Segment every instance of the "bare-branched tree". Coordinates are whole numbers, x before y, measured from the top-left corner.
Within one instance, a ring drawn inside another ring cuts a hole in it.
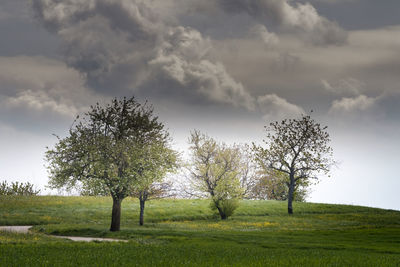
[[[328,132],[326,131],[327,127],[323,127],[309,116],[305,115],[298,119],[288,119],[271,123],[269,127],[265,127],[267,134],[265,142],[266,148],[253,144],[253,148],[255,152],[257,161],[265,169],[273,170],[282,173],[287,176],[288,196],[288,213],[292,215],[293,211],[292,205],[296,184],[301,183],[308,183],[313,179],[318,179],[317,175],[320,173],[328,173],[332,164],[334,164],[332,157],[332,149],[328,144],[330,140]]]

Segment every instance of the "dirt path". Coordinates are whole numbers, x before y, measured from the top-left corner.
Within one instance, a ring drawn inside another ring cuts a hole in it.
[[[0,231],[5,231],[21,233],[28,233],[30,228],[33,226],[0,226]]]
[[[63,236],[50,235],[48,235],[52,237],[67,239],[74,241],[87,242],[97,241],[102,242],[129,242],[126,240],[108,238],[104,238],[86,237]],[[27,234],[32,226],[0,226],[0,231],[7,231],[21,233]]]

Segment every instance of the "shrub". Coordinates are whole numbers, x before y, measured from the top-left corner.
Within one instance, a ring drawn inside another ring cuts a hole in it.
[[[38,195],[41,191],[39,190],[32,189],[34,185],[28,182],[24,183],[16,182],[11,182],[11,184],[8,184],[7,181],[4,181],[0,183],[0,195],[12,195],[25,196],[29,196]]]
[[[222,218],[222,219],[226,219],[231,216],[233,215],[234,211],[238,208],[239,204],[239,200],[235,198],[231,199],[224,199],[216,200],[214,199],[211,203],[211,208],[216,211],[218,211]]]

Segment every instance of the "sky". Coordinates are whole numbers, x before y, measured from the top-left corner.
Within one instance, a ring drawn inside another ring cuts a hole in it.
[[[48,180],[43,153],[56,142],[54,134],[65,137],[76,115],[85,113],[91,104],[105,103],[114,97],[134,96],[140,101],[148,100],[173,137],[173,146],[182,152],[186,149],[190,131],[197,129],[217,139],[229,143],[251,143],[262,144],[265,124],[286,118],[296,118],[313,110],[312,117],[328,128],[337,166],[332,169],[330,177],[321,177],[320,182],[312,188],[308,201],[314,202],[352,204],[400,210],[400,201],[395,197],[400,183],[398,175],[400,123],[400,1],[396,0],[297,0],[24,0],[1,0],[0,8],[0,180],[30,182],[43,190]]]

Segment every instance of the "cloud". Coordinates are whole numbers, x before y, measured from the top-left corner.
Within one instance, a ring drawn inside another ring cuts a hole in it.
[[[17,56],[13,57],[0,57],[0,78],[1,82],[0,87],[0,93],[4,95],[13,95],[24,90],[44,90],[72,95],[82,92],[83,82],[78,72],[75,71],[69,68],[61,61],[40,56],[29,57],[27,56]]]
[[[343,29],[339,27],[337,23],[329,20],[319,15],[316,9],[309,3],[301,4],[303,3],[290,4],[290,2],[286,0],[219,0],[220,6],[228,12],[237,13],[245,12],[262,22],[271,21],[280,27],[289,31],[297,32],[301,35],[305,35],[306,39],[317,45],[341,45],[347,42],[347,33]]]
[[[400,92],[398,91],[385,91],[375,97],[369,97],[365,95],[360,95],[356,97],[344,98],[333,101],[328,115],[333,116],[334,119],[345,125],[349,125],[349,122],[353,124],[355,123],[364,122],[366,127],[370,127],[371,123],[377,123],[381,125],[384,125],[398,129],[400,118],[397,114],[400,114],[400,109],[399,105],[400,101]]]
[[[362,90],[364,86],[365,88],[365,84],[357,79],[353,78],[346,78],[340,80],[335,84],[333,85],[329,83],[329,82],[325,80],[321,80],[321,82],[325,90],[336,94],[347,95],[360,95]]]
[[[33,7],[37,17],[46,28],[54,32],[63,40],[62,49],[64,53],[66,63],[83,74],[89,86],[103,92],[113,91],[115,95],[137,86],[137,83],[146,78],[146,63],[154,52],[154,48],[159,33],[164,31],[157,28],[162,26],[149,9],[143,4],[130,1],[87,1],[79,0],[55,1],[33,0]]]
[[[149,62],[150,66],[155,67],[159,74],[174,81],[185,90],[193,90],[190,88],[197,88],[197,92],[208,97],[210,99],[219,102],[226,103],[230,103],[236,106],[240,106],[245,107],[250,110],[254,110],[254,99],[244,88],[242,84],[235,81],[227,72],[223,64],[217,62],[213,62],[206,56],[211,48],[210,42],[202,38],[201,34],[197,30],[182,27],[178,27],[171,30],[161,47],[158,49],[156,58]]]
[[[43,113],[46,112],[57,113],[64,116],[68,117],[72,117],[78,113],[78,109],[76,107],[68,105],[65,103],[60,103],[42,91],[35,91],[37,92],[29,90],[21,92],[16,96],[7,98],[2,104],[7,108],[12,109],[19,109],[23,108],[33,112],[39,112]]]
[[[398,28],[381,30],[349,32],[348,44],[340,46],[311,46],[304,43],[304,38],[316,44],[343,44],[347,39],[347,33],[333,22],[321,16],[312,5],[284,0],[220,0],[216,1],[172,0],[135,1],[97,0],[86,1],[80,0],[33,0],[37,17],[63,41],[62,47],[67,65],[78,71],[85,81],[85,85],[99,93],[110,96],[134,94],[151,101],[159,99],[166,102],[205,105],[227,104],[252,110],[258,110],[257,95],[275,94],[284,99],[296,99],[295,103],[328,111],[331,107],[333,97],[356,98],[360,95],[377,96],[382,87],[394,91],[397,84],[396,68],[399,64],[396,56]],[[242,26],[236,36],[222,33],[227,29],[234,32],[232,24]],[[222,25],[202,21],[211,14],[216,15],[209,18],[211,22],[227,19]],[[201,22],[216,28],[211,36]],[[342,34],[331,34],[329,29],[336,30]],[[190,16],[197,18],[191,20],[186,18]],[[224,19],[218,20],[218,13]],[[312,99],[306,95],[313,94]]]
[[[262,117],[266,120],[277,120],[292,117],[296,117],[300,115],[305,113],[302,108],[294,104],[290,103],[285,99],[280,97],[275,94],[266,94],[268,95],[260,96],[256,99],[261,112],[265,115]]]
[[[332,104],[329,113],[334,114],[352,114],[361,112],[365,112],[369,110],[374,107],[376,99],[374,98],[363,95],[359,95],[359,96],[351,98],[343,98],[339,100],[335,100]]]
[[[201,96],[213,102],[222,103],[229,103],[249,109],[254,109],[254,100],[240,82],[236,81],[227,71],[224,65],[209,55],[208,51],[213,49],[211,42],[198,31],[192,28],[165,24],[158,15],[145,2],[124,0],[120,1],[112,0],[67,0],[62,2],[53,0],[33,0],[33,7],[38,17],[47,28],[55,32],[62,38],[64,43],[63,48],[66,63],[81,73],[86,80],[88,86],[98,91],[113,95],[119,95],[134,91],[145,96],[150,92],[156,93],[151,87],[158,88],[160,95],[166,94],[162,91],[167,91],[172,98],[183,91],[187,94],[195,96]]]
[[[400,91],[397,90],[393,91],[384,91],[375,97],[370,97],[362,94],[358,96],[346,98],[346,97],[333,101],[328,114],[335,117],[340,117],[343,121],[348,120],[352,121],[361,119],[369,122],[374,121],[388,125],[392,125],[398,127],[400,119],[398,115],[400,112]]]
[[[0,57],[0,121],[8,125],[26,130],[45,131],[51,128],[63,125],[69,125],[77,114],[84,112],[89,106],[101,98],[85,87],[82,79],[79,73],[67,67],[64,63],[57,60],[41,57],[37,57],[17,56],[19,57]]]
[[[250,29],[250,34],[255,37],[259,39],[265,44],[267,48],[272,48],[276,47],[279,43],[279,38],[275,33],[269,32],[267,28],[263,25],[261,24],[257,24]]]
[[[312,0],[309,2],[319,2],[331,4],[343,3],[356,2],[360,0]]]

